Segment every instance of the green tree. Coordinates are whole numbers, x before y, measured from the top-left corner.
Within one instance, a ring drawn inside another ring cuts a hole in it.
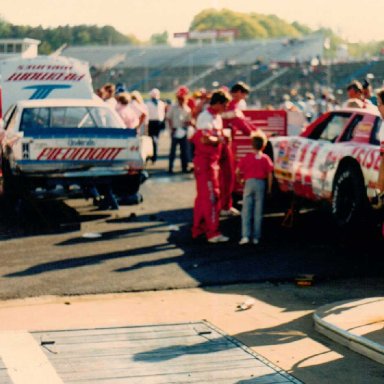
[[[313,30],[307,26],[299,23],[300,22],[294,21],[292,24],[293,27],[299,32],[303,35],[305,35],[309,34],[313,32]]]
[[[266,15],[254,13],[249,14],[236,12],[226,9],[219,10],[213,9],[206,9],[195,16],[190,27],[190,31],[201,31],[211,29],[222,29],[235,28],[238,32],[237,38],[242,40],[279,37],[287,36],[288,37],[297,37],[312,32],[309,28],[296,23],[289,23],[281,19],[274,15]]]
[[[64,44],[73,45],[104,45],[127,44],[137,45],[141,43],[134,35],[125,35],[117,31],[114,27],[110,26],[99,27],[92,25],[81,25],[72,27],[68,25],[62,26],[55,28],[44,28],[41,26],[36,27],[13,25],[9,23],[0,17],[0,38],[33,38],[41,41],[39,48],[39,53],[44,54],[48,54],[56,50]]]
[[[4,36],[4,37],[8,36],[11,30],[11,25],[5,20],[1,17],[0,18],[0,36]]]
[[[40,44],[39,49],[39,53],[45,55],[47,55],[53,52],[55,50],[53,50],[51,45],[45,41],[44,41]]]
[[[231,11],[226,9],[221,10],[211,9],[207,9],[195,16],[190,27],[190,31],[200,31],[212,29],[230,29],[235,28],[238,32],[237,38],[244,40],[256,38],[263,38],[268,37],[267,32],[263,26],[253,20],[250,15]]]
[[[153,45],[168,45],[168,42],[169,36],[167,31],[162,32],[164,33],[160,33],[151,35],[150,40],[150,44]]]
[[[373,42],[361,43],[347,43],[348,51],[351,56],[358,59],[364,59],[373,57],[377,57],[381,56],[381,51],[384,46],[384,41],[375,42],[377,41]]]
[[[298,37],[303,34],[298,30],[291,24],[281,19],[274,15],[264,15],[252,13],[251,17],[255,22],[263,26],[266,31],[267,31],[268,37],[283,37],[287,36],[292,37]]]

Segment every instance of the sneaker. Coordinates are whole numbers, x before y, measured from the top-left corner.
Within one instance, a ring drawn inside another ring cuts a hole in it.
[[[229,238],[223,235],[218,235],[208,239],[208,242],[211,243],[218,243],[225,242],[229,241]]]
[[[221,216],[223,217],[238,216],[241,214],[240,211],[233,207],[232,207],[228,210],[221,210],[220,215]]]
[[[252,244],[258,244],[259,243],[259,239],[255,238],[254,238],[252,242],[254,243]]]
[[[249,244],[250,241],[248,237],[242,237],[240,241],[239,240],[239,245]]]

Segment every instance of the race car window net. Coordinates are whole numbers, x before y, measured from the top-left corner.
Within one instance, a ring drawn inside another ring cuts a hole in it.
[[[23,111],[20,126],[20,130],[24,131],[25,129],[32,128],[39,128],[43,129],[56,128],[124,128],[124,125],[114,115],[108,108],[100,107],[46,107],[42,108],[25,108]]]
[[[317,126],[313,130],[309,137],[315,140],[322,140],[331,142],[335,142],[339,136],[340,136],[344,129],[351,116],[351,113],[338,113],[334,114],[331,114],[327,119],[323,121]]]

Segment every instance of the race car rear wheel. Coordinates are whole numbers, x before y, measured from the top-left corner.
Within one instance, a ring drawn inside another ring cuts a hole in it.
[[[339,227],[346,228],[352,227],[356,228],[363,225],[363,222],[367,215],[368,211],[368,201],[364,184],[364,180],[360,170],[355,166],[349,165],[339,170],[336,174],[333,189],[331,211]]]
[[[2,158],[2,172],[3,178],[2,183],[3,195],[8,198],[14,196],[15,192],[14,180],[13,178],[11,169],[8,160],[4,158]]]

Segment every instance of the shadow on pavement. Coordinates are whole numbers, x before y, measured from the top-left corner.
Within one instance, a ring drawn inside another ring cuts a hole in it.
[[[124,251],[107,253],[82,257],[71,258],[63,260],[48,262],[35,265],[22,271],[17,272],[5,275],[2,277],[15,277],[37,275],[53,271],[77,268],[99,264],[105,261],[118,258],[124,258],[131,257],[148,253],[153,253],[160,252],[171,247],[174,248],[174,246],[168,243],[164,243],[156,246],[144,247],[132,250],[128,250]]]
[[[159,223],[161,224],[145,225],[128,229],[117,230],[111,231],[105,231],[97,235],[101,237],[92,237],[88,238],[85,236],[76,237],[57,243],[56,246],[63,246],[80,244],[85,243],[95,243],[103,241],[112,241],[118,238],[125,238],[140,237],[145,236],[145,234],[158,232],[161,233],[166,231],[166,224]]]
[[[55,233],[79,230],[81,221],[91,219],[86,217],[82,219],[76,210],[68,206],[61,200],[41,200],[37,199],[25,200],[19,200],[16,202],[11,202],[1,197],[0,202],[0,233],[2,239],[29,236],[39,234]]]

